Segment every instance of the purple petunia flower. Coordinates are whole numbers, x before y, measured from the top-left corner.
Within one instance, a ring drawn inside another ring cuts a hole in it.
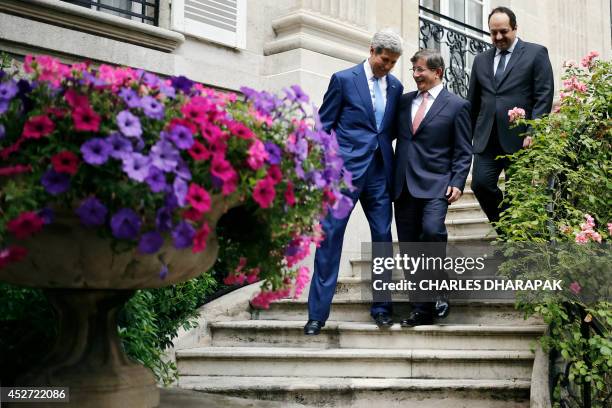
[[[321,172],[317,170],[312,170],[314,171],[309,172],[309,179],[315,184],[316,188],[321,189],[323,189],[327,184]]]
[[[293,85],[290,87],[293,92],[295,96],[295,100],[299,102],[308,102],[309,98],[307,94],[304,93],[300,86],[296,84],[297,85]]]
[[[10,101],[8,100],[0,100],[0,114],[1,114],[5,113],[8,109]]]
[[[180,155],[179,153],[170,142],[162,140],[156,143],[151,149],[150,153],[150,157],[153,165],[164,171],[169,172],[174,170],[177,166]]]
[[[192,132],[187,127],[180,125],[175,125],[172,129],[168,135],[168,137],[178,148],[182,150],[191,148],[194,143]]]
[[[151,191],[156,193],[164,191],[168,185],[166,181],[165,175],[160,169],[153,165],[152,164],[149,168],[148,176],[145,178],[145,182],[150,186]]]
[[[81,221],[85,226],[92,227],[98,226],[104,224],[108,210],[97,198],[93,197],[89,197],[83,201],[79,207],[75,211]]]
[[[167,207],[169,211],[173,211],[175,209],[179,207],[178,202],[176,197],[173,191],[172,192],[168,192],[165,197],[164,202],[165,206]]]
[[[3,139],[5,137],[6,133],[4,125],[0,124],[0,139]]]
[[[0,83],[0,100],[10,100],[17,94],[19,89],[18,90],[17,84],[14,80],[10,80],[5,82]]]
[[[158,76],[154,74],[148,72],[144,72],[143,79],[144,83],[151,88],[156,88],[160,85],[160,80]]]
[[[141,182],[148,176],[150,163],[151,162],[150,158],[139,153],[133,153],[123,158],[123,171],[132,179]]]
[[[52,195],[58,195],[65,192],[69,190],[70,186],[70,176],[65,173],[59,173],[52,169],[50,169],[43,175],[41,179],[41,183],[47,192]]]
[[[146,116],[150,118],[159,120],[164,119],[164,108],[163,104],[159,102],[159,101],[152,97],[147,95],[142,98],[141,103],[142,109]]]
[[[139,252],[146,254],[153,254],[157,252],[162,246],[164,241],[163,237],[156,231],[152,231],[146,233],[142,235],[139,241],[138,248]]]
[[[163,264],[160,270],[159,276],[161,280],[165,280],[169,272],[169,269],[167,265],[165,264]]]
[[[141,108],[141,100],[137,93],[134,89],[128,88],[122,88],[119,93],[119,95],[124,101],[129,108]]]
[[[122,137],[120,133],[116,132],[109,136],[105,139],[107,143],[111,149],[109,154],[111,158],[119,159],[123,159],[132,153],[133,149],[132,145],[129,139]]]
[[[349,196],[341,195],[339,199],[338,198],[331,208],[331,212],[335,219],[342,219],[347,217],[350,213],[353,207],[353,201]]]
[[[265,142],[265,149],[268,154],[268,158],[267,160],[269,164],[275,165],[279,164],[281,161],[281,156],[282,152],[279,146],[276,144],[272,142]]]
[[[122,134],[128,137],[136,138],[140,138],[142,134],[142,130],[141,125],[139,118],[127,110],[124,110],[117,114],[117,124]]]
[[[170,78],[170,80],[172,85],[176,91],[182,90],[185,94],[189,94],[194,84],[194,82],[184,76],[174,76]]]
[[[175,248],[179,249],[183,249],[191,246],[193,242],[193,238],[195,234],[195,229],[188,223],[182,220],[174,229],[172,232],[173,243]]]
[[[349,191],[353,191],[357,188],[353,185],[352,178],[352,173],[348,170],[344,169],[342,176],[343,179]]]
[[[176,91],[173,87],[165,85],[161,85],[160,88],[160,92],[170,99],[174,99],[176,96]]]
[[[184,180],[191,180],[192,177],[191,172],[188,166],[185,161],[181,158],[179,157],[175,171],[176,175]]]
[[[180,207],[184,207],[186,203],[186,197],[188,190],[188,186],[186,182],[179,177],[176,177],[173,183],[173,188],[174,194],[177,200],[177,202]]]
[[[92,138],[83,144],[80,149],[83,156],[83,160],[87,163],[93,165],[102,165],[107,161],[112,149],[105,139],[99,138]]]
[[[127,239],[131,240],[136,239],[139,233],[141,225],[140,219],[134,211],[128,208],[123,208],[113,215],[111,219],[111,229],[114,236],[119,239]]]
[[[37,212],[39,216],[40,216],[43,221],[43,224],[47,225],[52,223],[54,219],[54,213],[52,209],[47,207],[46,207]]]
[[[156,229],[160,231],[169,231],[172,227],[172,215],[170,207],[163,207],[158,209],[156,213]]]

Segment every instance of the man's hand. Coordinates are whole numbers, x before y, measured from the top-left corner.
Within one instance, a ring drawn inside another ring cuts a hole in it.
[[[450,186],[448,186],[447,189],[446,196],[448,200],[449,204],[450,204],[456,201],[460,198],[462,194],[461,190],[456,187]]]
[[[531,137],[532,136],[526,136],[523,140],[522,148],[528,148],[532,145],[533,141]]]

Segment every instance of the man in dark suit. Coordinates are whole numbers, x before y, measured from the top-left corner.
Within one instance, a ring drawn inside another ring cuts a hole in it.
[[[425,49],[418,52],[411,58],[413,75],[418,91],[405,94],[401,98],[397,115],[398,137],[396,152],[394,198],[396,225],[400,243],[428,242],[447,243],[447,233],[445,222],[448,205],[460,199],[469,171],[472,158],[470,112],[470,103],[443,88],[444,60],[438,51]],[[411,302],[412,310],[408,318],[402,320],[402,326],[413,326],[432,323],[434,316],[446,317],[450,307],[446,299],[440,298],[435,302]],[[435,246],[437,256],[445,257],[445,244]]]
[[[402,53],[402,39],[392,31],[382,31],[375,34],[371,42],[369,58],[356,66],[333,74],[319,112],[322,125],[327,132],[335,132],[345,167],[352,175],[353,191],[344,193],[351,197],[353,206],[360,201],[370,226],[372,242],[390,242],[392,212],[390,195],[393,160],[392,140],[395,136],[393,130],[396,106],[404,89],[398,79],[389,74]],[[316,251],[314,269],[308,300],[309,319],[304,328],[305,335],[318,335],[328,318],[337,280],[344,234],[349,216],[340,220],[328,215],[322,223],[325,239]],[[391,326],[391,302],[373,302],[370,313],[379,326]]]
[[[472,106],[472,114],[474,161],[471,187],[483,210],[491,222],[497,222],[504,207],[500,208],[503,198],[503,194],[497,183],[502,170],[507,171],[510,160],[497,156],[511,154],[531,144],[531,138],[521,135],[528,130],[523,126],[509,128],[508,111],[515,107],[524,108],[527,119],[533,119],[550,112],[553,100],[554,82],[552,69],[546,47],[522,41],[516,35],[517,31],[516,16],[511,10],[505,7],[496,7],[489,15],[489,29],[494,47],[476,56],[472,68],[468,94],[468,99]],[[505,172],[506,180],[509,175]]]

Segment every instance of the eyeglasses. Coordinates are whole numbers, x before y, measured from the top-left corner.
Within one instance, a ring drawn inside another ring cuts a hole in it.
[[[410,71],[417,73],[422,73],[428,70],[430,70],[429,68],[415,67],[411,68]]]

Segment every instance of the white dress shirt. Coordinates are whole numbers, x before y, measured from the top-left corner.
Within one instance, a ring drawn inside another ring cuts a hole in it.
[[[518,37],[515,37],[515,39],[513,43],[508,50],[507,49],[508,54],[506,54],[504,69],[505,70],[512,55],[514,49],[518,41]],[[500,49],[496,49],[496,54],[495,52],[493,71],[494,75],[496,73],[500,58],[501,54],[501,50]]]
[[[427,99],[427,104],[424,117],[426,116],[433,103],[443,88],[443,84],[441,83],[426,91],[430,94]],[[420,93],[414,98],[412,102],[411,113],[411,122],[413,122],[417,111],[423,100],[422,92],[418,92]]]
[[[376,105],[374,89],[374,76],[369,60],[365,59],[367,60],[363,64],[371,98],[372,104],[375,110]],[[387,76],[379,78],[379,86],[380,86],[383,99],[383,104],[386,108],[387,90]]]

